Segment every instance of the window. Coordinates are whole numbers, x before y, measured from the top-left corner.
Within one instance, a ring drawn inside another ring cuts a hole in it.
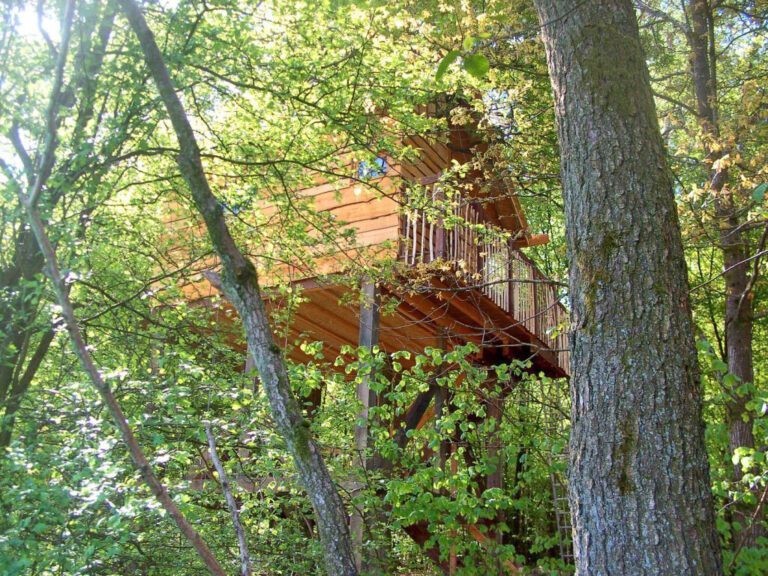
[[[358,166],[357,175],[358,179],[365,180],[376,178],[385,175],[388,168],[386,158],[382,156],[379,156],[372,162],[359,161]]]

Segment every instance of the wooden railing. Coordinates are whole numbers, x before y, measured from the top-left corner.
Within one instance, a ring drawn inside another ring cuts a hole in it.
[[[488,298],[510,315],[556,355],[558,364],[565,372],[569,372],[569,356],[567,335],[568,313],[559,300],[555,287],[535,266],[532,261],[512,246],[512,241],[487,224],[480,207],[470,202],[462,202],[453,207],[450,214],[443,218],[428,215],[425,209],[407,209],[401,219],[401,234],[400,257],[408,265],[426,264],[440,260],[451,262],[458,279],[467,286],[475,286]],[[454,223],[446,226],[445,221]]]

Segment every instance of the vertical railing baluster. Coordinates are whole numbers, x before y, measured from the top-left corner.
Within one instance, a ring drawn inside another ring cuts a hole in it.
[[[454,264],[454,270],[458,270],[457,261],[464,261],[460,282],[465,284],[481,282],[481,293],[509,315],[544,345],[553,350],[557,362],[565,372],[569,372],[568,327],[568,314],[558,298],[558,291],[530,261],[527,257],[516,249],[512,238],[496,238],[485,230],[487,223],[481,208],[468,199],[457,197],[453,202],[435,204],[446,195],[435,185],[430,192],[435,217],[427,222],[429,208],[405,210],[401,222],[403,230],[402,258],[408,264],[427,263],[442,259]],[[448,227],[446,220],[454,222]]]
[[[426,223],[425,212],[423,209],[420,214],[421,228],[420,236],[419,259],[419,263],[424,263],[425,247],[426,227]]]
[[[409,254],[410,250],[410,212],[406,210],[405,217],[405,222],[404,239],[403,252],[406,263],[410,265],[410,258]]]
[[[429,260],[430,262],[434,261],[434,222],[430,222],[429,227]]]

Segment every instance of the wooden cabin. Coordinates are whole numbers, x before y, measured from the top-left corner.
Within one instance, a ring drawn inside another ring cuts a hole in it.
[[[351,297],[350,276],[373,270],[358,281],[375,285],[374,299],[386,298],[399,304],[392,311],[379,317],[375,340],[383,351],[407,350],[415,353],[453,343],[471,343],[497,352],[500,359],[531,360],[533,370],[555,378],[569,375],[567,332],[568,314],[558,297],[558,291],[521,249],[546,242],[549,238],[530,230],[519,201],[504,179],[485,180],[482,169],[474,168],[452,184],[451,197],[446,197],[441,180],[454,164],[468,164],[486,148],[480,136],[467,127],[451,126],[446,134],[408,137],[404,143],[416,150],[418,159],[399,163],[383,152],[373,159],[359,160],[350,154],[339,166],[349,175],[329,182],[323,179],[298,191],[295,196],[307,202],[326,224],[355,232],[354,239],[318,254],[308,263],[286,263],[261,274],[261,284],[272,308],[281,307],[281,299],[269,287],[280,282],[301,290],[304,301],[293,314],[285,342],[299,339],[323,341],[330,357],[344,346],[358,343],[360,331],[359,299]],[[183,287],[188,299],[201,302],[217,292],[203,279]],[[264,202],[255,207],[264,216],[271,216],[277,209]],[[388,270],[389,281],[376,278],[377,263]],[[305,359],[299,350],[291,349],[291,357],[298,361]],[[415,183],[420,190],[418,199],[407,191]]]
[[[364,158],[349,154],[339,163],[342,178],[319,178],[296,192],[296,197],[311,206],[323,222],[356,232],[348,244],[318,253],[310,264],[294,261],[261,271],[261,285],[272,312],[286,305],[284,291],[270,290],[277,282],[300,290],[302,299],[277,335],[293,361],[307,360],[300,348],[289,344],[299,340],[324,342],[325,357],[333,358],[346,345],[377,346],[387,352],[406,350],[417,354],[428,347],[444,348],[472,342],[479,347],[478,361],[496,364],[514,359],[531,361],[531,370],[556,378],[569,375],[567,334],[568,313],[558,299],[558,290],[521,250],[549,240],[529,229],[521,204],[503,176],[489,181],[482,165],[472,167],[458,178],[445,179],[454,166],[470,164],[487,149],[481,137],[470,127],[449,125],[448,133],[409,137],[404,142],[416,152],[410,161],[397,161],[385,152]],[[447,402],[435,392],[419,396],[398,425],[423,427]],[[203,279],[184,286],[187,299],[204,302],[217,291]],[[438,550],[426,550],[448,575],[455,570],[457,559],[441,560]],[[357,392],[365,411],[378,400],[364,385]],[[421,525],[406,530],[417,542],[424,543],[430,536]],[[487,487],[501,487],[504,473],[502,469],[487,479]],[[271,217],[277,209],[267,202],[256,206],[262,216]],[[366,449],[366,430],[357,429],[356,448]],[[482,543],[487,534],[471,525],[466,531]],[[359,533],[361,527],[352,518],[352,530]],[[268,228],[266,233],[280,234],[276,228]],[[491,409],[488,417],[500,417]],[[377,278],[377,270],[387,271]]]

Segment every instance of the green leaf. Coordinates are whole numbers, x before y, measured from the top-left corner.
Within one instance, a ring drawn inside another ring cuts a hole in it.
[[[462,46],[465,51],[471,51],[474,47],[475,42],[475,38],[471,36],[465,38],[463,42]]]
[[[756,187],[753,192],[752,196],[755,201],[759,203],[763,201],[765,196],[766,191],[768,191],[768,182],[764,182]]]
[[[481,79],[487,74],[490,68],[490,64],[488,60],[485,56],[478,54],[467,56],[463,59],[463,66],[466,71],[473,76]]]
[[[39,522],[34,525],[31,529],[34,533],[39,534],[43,532],[47,529],[47,525],[45,523]]]
[[[739,380],[734,374],[730,373],[726,373],[723,377],[723,384],[727,387],[732,388],[739,384]]]
[[[450,65],[457,60],[460,55],[460,52],[456,50],[451,50],[443,58],[438,66],[435,78],[438,82],[442,78]]]

